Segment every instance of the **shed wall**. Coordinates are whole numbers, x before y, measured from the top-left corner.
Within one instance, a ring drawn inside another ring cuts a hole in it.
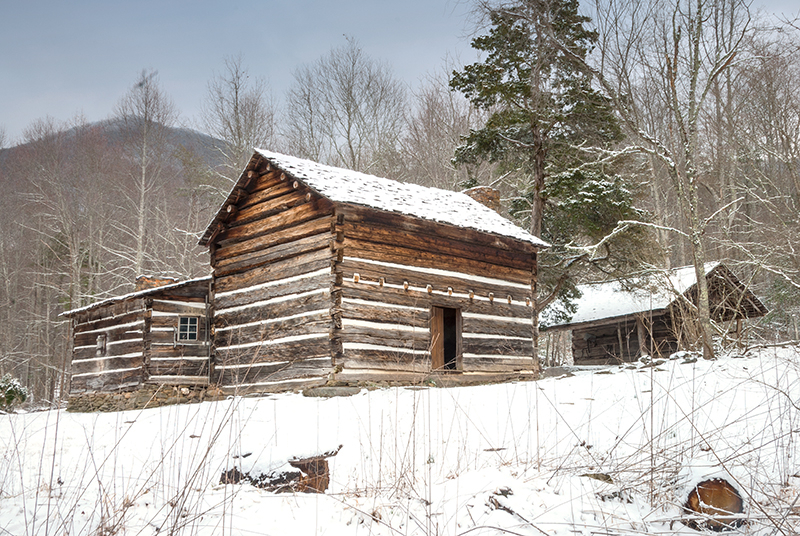
[[[652,354],[656,357],[665,357],[678,350],[678,343],[669,313],[662,312],[651,316],[639,315],[593,323],[592,325],[575,327],[572,331],[572,342],[573,360],[576,365],[610,365],[634,361],[644,355]]]
[[[191,385],[206,385],[209,381],[209,364],[210,366],[207,309],[204,291],[202,296],[183,296],[179,297],[167,296],[153,298],[148,300],[151,309],[150,330],[145,334],[148,351],[146,357],[147,383]],[[198,336],[196,341],[180,341],[175,339],[180,317],[198,318]]]
[[[133,389],[143,382],[145,347],[144,333],[149,329],[150,315],[143,299],[130,300],[78,314],[73,318],[73,347],[71,367],[71,380],[70,393],[77,394],[94,391],[107,391]],[[98,337],[105,337],[105,350],[98,349]]]

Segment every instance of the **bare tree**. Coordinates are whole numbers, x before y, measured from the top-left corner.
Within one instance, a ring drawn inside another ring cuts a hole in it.
[[[312,65],[300,68],[294,74],[294,83],[287,96],[287,116],[286,135],[290,150],[299,156],[360,171],[388,174],[385,155],[395,152],[401,132],[406,99],[404,86],[393,75],[387,66],[368,57],[354,39],[349,38],[344,46],[335,49]]]
[[[154,195],[164,182],[162,175],[171,150],[169,140],[170,132],[169,127],[176,121],[177,113],[171,99],[164,93],[159,84],[157,73],[143,71],[135,84],[119,102],[116,108],[116,116],[121,122],[122,130],[131,164],[131,178],[135,187],[124,192],[136,216],[136,224],[126,229],[136,243],[130,259],[136,275],[142,274],[147,260],[148,221],[151,214],[151,202]]]
[[[748,45],[749,61],[746,65],[736,66],[732,78],[734,87],[726,101],[721,131],[727,153],[723,173],[719,173],[718,195],[721,202],[731,203],[731,208],[715,236],[719,249],[753,275],[773,307],[768,320],[778,329],[793,334],[800,312],[800,255],[796,249],[800,236],[800,222],[797,217],[800,198],[800,150],[796,141],[800,138],[800,98],[796,89],[800,79],[800,40],[795,32],[785,31],[778,34],[763,35]]]
[[[726,206],[710,212],[704,211],[700,201],[700,186],[706,161],[701,141],[701,118],[709,105],[711,92],[735,61],[741,61],[745,43],[752,30],[747,4],[740,0],[637,0],[621,3],[596,0],[596,19],[600,32],[599,53],[593,62],[574,56],[575,61],[595,75],[619,114],[635,147],[659,162],[669,177],[687,230],[681,235],[688,240],[698,285],[697,313],[704,357],[714,358],[705,264],[707,256],[704,236],[709,224]],[[664,112],[657,124],[647,117],[647,110],[654,99]],[[569,54],[569,48],[563,45],[562,50]]]
[[[3,163],[4,183],[17,194],[1,200],[4,236],[0,243],[0,270],[3,280],[0,303],[5,319],[15,330],[3,336],[2,353],[11,362],[0,365],[5,371],[10,364],[31,388],[37,399],[50,400],[63,387],[69,359],[65,325],[56,315],[64,309],[85,305],[113,286],[114,267],[103,247],[114,215],[110,201],[113,195],[107,186],[109,177],[113,175],[117,156],[101,129],[88,125],[80,118],[68,124],[60,124],[49,118],[34,122],[25,132],[23,144],[13,149]]]
[[[276,141],[275,122],[275,107],[266,82],[262,79],[252,79],[240,56],[225,58],[223,72],[215,76],[208,84],[206,99],[201,111],[201,122],[203,130],[208,134],[222,141],[222,145],[216,147],[220,154],[222,162],[221,175],[227,180],[224,188],[226,194],[231,182],[236,180],[256,147],[269,148],[273,147]]]
[[[451,68],[446,67],[444,72],[429,76],[421,88],[414,92],[412,101],[413,109],[408,118],[400,144],[399,156],[403,159],[405,165],[397,167],[403,174],[396,178],[424,185],[448,189],[461,189],[476,184],[486,184],[491,182],[490,165],[483,164],[471,166],[465,165],[456,168],[453,162],[454,152],[471,130],[480,128],[486,120],[486,114],[472,105],[461,95],[450,90],[448,75]]]

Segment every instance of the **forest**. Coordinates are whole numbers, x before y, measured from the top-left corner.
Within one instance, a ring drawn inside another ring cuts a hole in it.
[[[397,78],[390,67],[350,38],[311,64],[297,67],[291,89],[279,98],[269,93],[268,81],[250,77],[243,56],[226,58],[225,69],[209,81],[201,117],[182,118],[155,71],[142,71],[104,122],[88,123],[79,117],[63,123],[48,117],[31,122],[19,143],[9,148],[0,129],[0,289],[0,376],[9,373],[27,387],[38,404],[56,403],[66,395],[69,365],[68,323],[59,313],[132,290],[136,275],[153,274],[184,279],[208,274],[207,252],[196,243],[256,146],[388,178],[456,190],[484,184],[501,190],[504,213],[554,246],[540,255],[537,311],[558,300],[568,309],[579,283],[640,275],[660,269],[722,260],[765,302],[771,313],[751,327],[751,336],[772,342],[797,339],[800,310],[800,91],[800,29],[796,21],[765,21],[739,0],[637,0],[619,4],[602,0],[579,7],[577,0],[512,0],[475,4],[480,21],[473,44],[483,59],[471,65],[447,64],[413,88]],[[700,285],[698,349],[713,357],[715,329]]]

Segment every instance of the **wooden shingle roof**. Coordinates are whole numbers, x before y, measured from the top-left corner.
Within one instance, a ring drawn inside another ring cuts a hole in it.
[[[391,180],[346,169],[323,165],[315,162],[260,149],[256,149],[248,167],[242,174],[225,202],[217,213],[200,240],[200,245],[207,245],[217,226],[223,219],[226,207],[237,199],[235,193],[248,178],[248,173],[265,162],[271,167],[279,169],[295,180],[300,181],[322,197],[334,203],[358,205],[388,212],[394,212],[422,219],[456,226],[526,242],[537,247],[549,247],[547,243],[506,219],[493,210],[477,202],[466,194]]]

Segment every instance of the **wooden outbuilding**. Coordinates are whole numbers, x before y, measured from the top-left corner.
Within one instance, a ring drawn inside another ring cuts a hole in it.
[[[634,361],[644,355],[666,357],[681,349],[685,349],[693,338],[697,291],[695,270],[692,265],[648,276],[637,281],[614,281],[580,286],[581,296],[576,303],[576,310],[569,322],[556,323],[547,327],[548,331],[571,331],[573,362],[577,365],[603,365]],[[730,333],[741,335],[743,319],[764,316],[768,311],[758,298],[722,263],[707,263],[706,268],[711,317],[713,321],[731,326]],[[542,318],[549,316],[547,310]]]
[[[535,284],[537,250],[548,245],[465,194],[397,182],[258,149],[199,242],[209,248],[212,268],[213,342],[212,380],[226,392],[272,391],[337,382],[383,381],[404,383],[418,381],[436,373],[445,373],[455,381],[499,380],[536,373],[537,363],[532,321],[532,289]]]
[[[60,315],[71,319],[72,345],[71,379],[70,396],[92,392],[130,391],[145,385],[181,385],[204,386],[209,384],[210,340],[208,326],[210,276],[181,282],[151,278],[137,278],[137,290],[128,294],[103,300],[84,307],[65,312]]]

